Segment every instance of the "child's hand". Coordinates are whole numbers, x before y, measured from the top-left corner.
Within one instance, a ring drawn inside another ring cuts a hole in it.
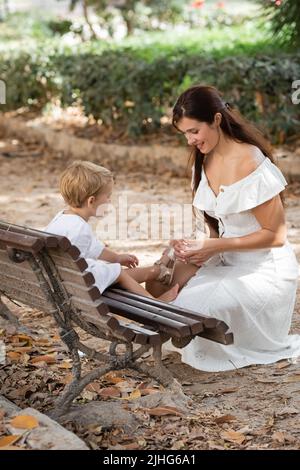
[[[120,254],[119,257],[119,263],[123,266],[125,266],[129,268],[133,268],[137,266],[138,266],[139,262],[138,258],[134,255],[130,254]]]

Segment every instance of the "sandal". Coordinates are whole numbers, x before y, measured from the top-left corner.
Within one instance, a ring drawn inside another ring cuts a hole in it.
[[[166,285],[170,285],[172,281],[173,275],[173,269],[167,267],[163,264],[161,264],[155,263],[158,264],[160,268],[160,272],[156,280],[157,280]]]
[[[168,247],[168,248],[164,250],[162,257],[157,261],[153,264],[160,266],[160,272],[157,279],[158,280],[164,284],[169,285],[172,283],[174,272],[176,261],[174,249],[173,247]]]

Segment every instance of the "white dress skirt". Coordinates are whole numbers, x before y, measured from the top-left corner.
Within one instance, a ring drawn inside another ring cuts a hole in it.
[[[164,348],[181,352],[183,362],[197,369],[205,371],[224,371],[256,364],[267,364],[288,358],[300,357],[300,335],[288,335],[295,304],[299,270],[297,260],[290,244],[287,240],[284,247],[235,252],[225,252],[210,259],[202,266],[181,291],[173,304],[222,320],[229,326],[234,336],[234,344],[225,346],[197,336],[184,349],[177,349],[168,342]],[[209,185],[204,170],[193,203],[198,210],[206,212],[219,221],[219,237],[241,237],[262,229],[251,209],[278,195],[284,188],[287,183],[280,170],[267,157],[251,174],[229,186],[220,186],[220,194],[216,197]]]

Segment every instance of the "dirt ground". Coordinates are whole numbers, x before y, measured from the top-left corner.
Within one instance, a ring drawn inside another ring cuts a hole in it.
[[[149,403],[143,401],[137,409],[134,405],[135,399],[154,397],[156,392],[164,393],[156,382],[131,371],[122,371],[104,378],[86,391],[78,402],[83,406],[105,403],[107,407],[114,403],[128,413],[128,419],[134,418],[136,424],[122,426],[117,421],[105,426],[101,422],[101,417],[89,422],[66,421],[65,425],[84,439],[91,448],[126,449],[300,449],[300,377],[299,364],[286,361],[267,366],[254,366],[234,371],[221,373],[204,373],[181,363],[179,354],[171,353],[164,358],[165,363],[181,383],[186,394],[193,399],[188,413],[176,412],[151,414]],[[17,332],[0,324],[0,333],[10,354],[6,364],[0,367],[0,381],[2,394],[22,407],[29,405],[43,411],[48,409],[64,384],[68,381],[71,366],[67,355],[59,340],[52,320],[41,312],[11,305],[12,309],[35,334],[35,340],[16,338]],[[67,161],[61,155],[53,153],[35,143],[24,143],[3,137],[0,141],[0,187],[1,219],[42,229],[63,205],[57,189],[59,176]],[[117,175],[114,199],[125,192],[129,202],[190,202],[190,192],[189,183],[186,179],[174,178],[169,175],[152,175],[148,172],[126,174],[125,168],[122,175]],[[300,183],[293,183],[288,187],[286,212],[290,239],[300,262]],[[113,244],[114,249],[135,252],[140,259],[141,265],[152,263],[162,250],[162,242],[131,241]],[[49,354],[56,353],[56,359],[34,366],[30,359],[32,353]],[[293,332],[300,332],[300,285],[293,323]]]

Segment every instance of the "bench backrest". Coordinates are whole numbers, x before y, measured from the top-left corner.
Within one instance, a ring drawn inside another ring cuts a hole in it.
[[[176,338],[200,336],[225,344],[231,344],[233,340],[232,333],[227,333],[228,327],[225,323],[214,318],[205,317],[194,312],[141,296],[115,289],[107,290],[103,296],[95,285],[94,275],[87,270],[88,266],[78,250],[67,238],[28,228],[0,221],[0,292],[8,297],[49,313],[59,310],[66,300],[73,315],[79,322],[81,318],[98,327],[105,335],[110,334],[126,341],[132,341],[141,344],[159,344],[162,340],[162,335]]]
[[[61,307],[59,300],[55,301],[58,289],[62,289],[68,298],[70,307],[74,313],[80,313],[81,317],[97,326],[105,335],[109,332],[120,335],[125,340],[134,340],[135,336],[133,329],[123,324],[109,312],[109,308],[102,299],[99,290],[94,284],[94,277],[90,272],[86,271],[87,263],[80,255],[79,250],[71,244],[67,238],[53,235],[40,231],[6,223],[0,221],[0,292],[10,298],[21,302],[31,307],[39,309],[48,313],[52,313]],[[45,255],[57,274],[56,278],[57,286],[52,285],[49,278],[49,273],[45,270],[44,261]],[[160,338],[156,333],[155,338]]]

